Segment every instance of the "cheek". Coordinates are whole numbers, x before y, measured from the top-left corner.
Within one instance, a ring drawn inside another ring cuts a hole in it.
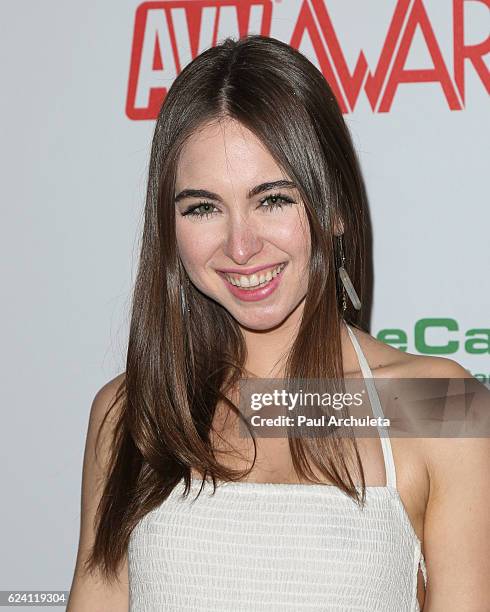
[[[199,251],[193,239],[193,233],[191,228],[186,227],[183,223],[177,222],[176,225],[176,242],[179,255],[187,271],[192,265],[198,255]]]
[[[275,225],[270,236],[270,240],[280,248],[296,258],[308,258],[311,246],[311,242],[309,228],[307,219],[304,219],[296,215]]]
[[[303,213],[297,218],[294,230],[295,234],[295,239],[299,246],[299,248],[305,259],[309,260],[311,251],[311,242],[310,229],[308,219],[306,215],[303,210]]]
[[[177,248],[181,259],[185,267],[189,271],[194,270],[198,271],[208,260],[214,248],[213,237],[212,233],[204,231],[199,228],[198,222],[180,223],[176,222],[176,236]]]

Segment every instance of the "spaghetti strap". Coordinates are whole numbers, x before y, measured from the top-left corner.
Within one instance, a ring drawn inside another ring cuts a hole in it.
[[[216,482],[208,488],[198,479],[191,479],[190,488],[184,477],[154,510],[146,514],[132,530],[128,546],[128,566],[131,612],[146,612],[158,609],[216,611],[264,609],[264,595],[266,591],[268,612],[282,612],[287,607],[298,612],[331,611],[421,612],[417,596],[420,569],[427,587],[428,582],[421,542],[415,533],[398,491],[394,490],[395,477],[388,438],[381,438],[388,485],[379,487],[366,485],[366,504],[357,504],[339,487],[333,485],[234,481]],[[370,369],[351,329],[349,334],[356,350],[375,414],[382,413]]]
[[[346,326],[359,361],[359,363],[366,385],[374,416],[376,417],[385,418],[372,373],[364,354],[356,337],[350,326],[346,322]],[[377,427],[380,434],[380,438],[385,465],[386,479],[386,486],[396,489],[396,472],[391,444],[388,431],[383,425],[378,425]]]

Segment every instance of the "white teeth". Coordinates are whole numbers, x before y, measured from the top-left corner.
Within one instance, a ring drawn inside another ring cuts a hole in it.
[[[263,285],[270,281],[282,271],[286,264],[280,264],[279,266],[266,272],[255,273],[247,276],[243,275],[236,277],[226,274],[225,276],[229,282],[235,286],[242,288],[250,288]]]

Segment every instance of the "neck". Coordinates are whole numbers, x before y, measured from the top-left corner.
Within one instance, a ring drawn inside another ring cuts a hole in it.
[[[245,365],[246,372],[252,377],[265,378],[281,378],[284,373],[285,361],[298,332],[303,311],[303,301],[280,325],[269,330],[257,331],[242,327],[242,332],[247,346],[247,359]],[[345,372],[350,372],[358,369],[357,357],[345,324],[342,322],[340,329],[341,336],[342,356]]]

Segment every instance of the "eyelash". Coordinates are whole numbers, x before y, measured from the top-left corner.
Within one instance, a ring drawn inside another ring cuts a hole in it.
[[[261,205],[269,199],[281,199],[283,203],[274,202],[264,208],[270,212],[278,208],[282,209],[283,205],[291,205],[295,203],[293,200],[286,196],[278,193],[279,194],[271,194],[260,200]],[[213,204],[209,202],[203,201],[196,205],[191,206],[182,213],[182,216],[194,217],[200,220],[200,219],[207,218],[213,215],[214,213],[207,212],[203,213],[199,213],[195,212],[201,206],[205,205],[214,206]]]

